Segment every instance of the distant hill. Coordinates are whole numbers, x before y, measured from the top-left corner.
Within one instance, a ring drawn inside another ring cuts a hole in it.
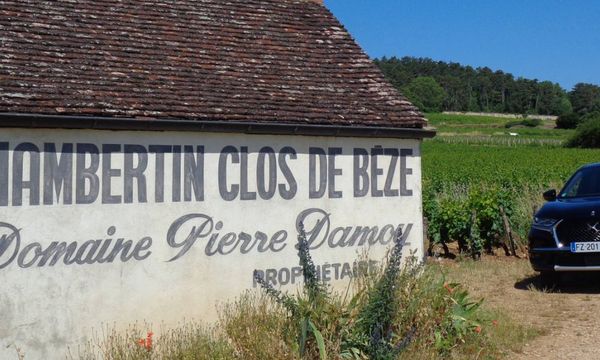
[[[589,84],[577,84],[570,94],[558,84],[548,81],[540,81],[536,79],[516,78],[511,74],[500,70],[494,71],[487,67],[474,68],[456,63],[440,61],[424,58],[405,57],[401,58],[391,57],[374,60],[390,81],[396,87],[425,112],[456,111],[489,112],[524,114],[560,115],[572,112],[587,112],[594,108],[600,109],[600,87]],[[579,94],[577,90],[583,90],[586,94]]]

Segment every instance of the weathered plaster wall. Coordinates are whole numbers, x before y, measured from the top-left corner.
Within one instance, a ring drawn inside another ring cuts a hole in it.
[[[305,210],[314,209],[304,218],[316,264],[329,264],[322,267],[323,276],[338,284],[348,283],[348,269],[364,249],[369,249],[370,258],[381,260],[391,244],[393,227],[403,224],[407,243],[404,251],[423,257],[420,144],[418,140],[276,136],[164,132],[131,132],[0,129],[0,343],[0,359],[14,358],[12,343],[22,348],[30,359],[62,358],[67,346],[75,347],[103,324],[125,325],[145,320],[155,324],[175,324],[185,319],[214,320],[216,302],[230,299],[253,286],[252,270],[259,269],[290,290],[302,280],[290,281],[298,263],[295,250],[296,224]],[[310,198],[311,175],[317,185],[329,185],[322,197]],[[151,145],[163,145],[171,148],[161,156],[147,152]],[[363,197],[360,191],[366,178],[376,182]],[[72,180],[63,183],[58,199],[53,181],[60,178]],[[245,176],[247,180],[246,196],[255,200],[240,200]],[[311,148],[323,149],[326,157],[311,156]],[[122,245],[131,240],[130,248],[114,250],[119,237]],[[187,144],[188,158],[171,151],[179,146],[185,154]],[[323,178],[319,159],[328,159]],[[265,179],[261,197],[257,179]],[[364,245],[360,240],[366,226],[374,233],[365,232]],[[97,186],[98,196],[85,198]],[[100,151],[96,156],[86,152],[95,147]],[[276,176],[269,176],[272,162]],[[378,170],[372,174],[374,159]],[[181,201],[172,200],[178,192]],[[94,156],[99,169],[94,171]],[[160,157],[165,159],[161,172]],[[72,195],[65,198],[65,188]],[[233,151],[223,155],[224,148]],[[53,145],[59,153],[51,153]]]

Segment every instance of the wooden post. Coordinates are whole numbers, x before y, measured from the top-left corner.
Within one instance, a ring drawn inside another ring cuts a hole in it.
[[[481,258],[481,254],[480,250],[484,250],[478,248],[476,253],[474,250],[474,246],[475,246],[474,240],[479,239],[479,232],[478,234],[479,228],[475,228],[476,232],[475,233],[473,228],[477,226],[477,215],[476,209],[472,211],[471,220],[471,227],[469,236],[470,250],[472,254],[471,254],[474,260],[478,260]],[[483,244],[479,244],[477,245],[481,245]],[[486,251],[487,253],[487,248]]]
[[[428,219],[425,217],[423,217],[423,230],[424,244],[427,249],[427,256],[431,256],[433,255],[432,250],[433,246],[433,242],[429,239],[428,232]]]
[[[510,249],[512,256],[517,256],[516,252],[515,243],[513,238],[512,231],[510,225],[509,220],[502,206],[500,208],[500,212],[503,219],[504,226],[506,235],[509,242]]]

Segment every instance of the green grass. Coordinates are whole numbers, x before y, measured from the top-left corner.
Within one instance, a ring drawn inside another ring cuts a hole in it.
[[[504,126],[505,123],[513,119],[502,118],[498,117],[486,116],[462,115],[447,114],[439,113],[427,113],[426,117],[430,122],[431,125],[442,125],[446,124],[451,125],[471,125],[476,124],[499,125]]]
[[[515,119],[485,116],[459,115],[455,115],[436,113],[430,113],[425,116],[430,122],[431,126],[435,127],[440,135],[445,136],[464,135],[515,138],[508,133],[516,133],[518,138],[555,139],[563,141],[570,137],[574,131],[562,129],[554,129],[554,123],[551,121],[543,121],[542,125],[534,128],[524,127],[515,127],[508,129],[504,126],[509,122],[516,120]]]
[[[447,136],[454,135],[469,135],[476,136],[481,135],[511,137],[510,133],[516,133],[518,137],[533,138],[547,138],[565,140],[575,132],[573,130],[538,128],[515,128],[507,129],[502,126],[495,128],[481,125],[461,126],[448,126],[444,125],[436,127],[438,134]]]

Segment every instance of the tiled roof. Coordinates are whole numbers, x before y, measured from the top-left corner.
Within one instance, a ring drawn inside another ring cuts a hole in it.
[[[0,113],[18,113],[139,118],[305,124],[356,125],[421,128],[426,124],[423,115],[393,88],[331,13],[323,6],[307,0],[68,0],[50,1],[28,0],[1,0],[0,5]]]

